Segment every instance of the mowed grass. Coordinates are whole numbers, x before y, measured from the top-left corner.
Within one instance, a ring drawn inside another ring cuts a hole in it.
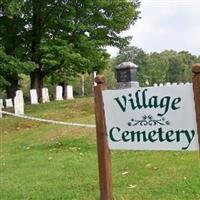
[[[99,199],[98,166],[97,161],[95,128],[85,128],[47,124],[11,117],[6,117],[0,120],[1,142],[0,168],[1,172],[0,177],[0,199],[5,200],[88,200]],[[113,188],[113,195],[115,200],[200,200],[200,162],[198,152],[164,152],[130,151],[112,151],[112,166]],[[69,122],[73,122],[94,124],[95,122],[93,98],[81,98],[75,100],[49,103],[37,105],[26,105],[26,114],[47,119],[51,119]]]

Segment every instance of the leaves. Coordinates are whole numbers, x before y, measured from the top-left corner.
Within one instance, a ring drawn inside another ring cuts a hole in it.
[[[46,0],[42,1],[32,0],[23,1],[5,0],[0,5],[0,44],[5,48],[5,53],[18,59],[22,62],[31,62],[35,63],[34,67],[30,68],[28,63],[25,65],[18,65],[20,70],[15,73],[29,73],[37,68],[37,72],[41,72],[43,76],[57,76],[51,78],[54,79],[64,80],[68,77],[80,73],[90,72],[94,70],[99,71],[105,67],[109,56],[105,50],[105,45],[110,45],[123,47],[128,43],[129,37],[122,37],[119,33],[125,30],[138,19],[139,11],[136,9],[140,6],[138,1],[117,0],[115,1],[99,0],[95,1],[91,0],[84,1],[64,0],[58,1]]]

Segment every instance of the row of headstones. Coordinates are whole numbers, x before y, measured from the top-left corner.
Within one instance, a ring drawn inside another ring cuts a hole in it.
[[[153,85],[154,87],[163,86],[177,85],[188,85],[192,84],[188,82],[184,83],[180,82],[181,83],[172,83],[168,82],[164,84],[162,83],[159,84],[155,83]]]
[[[17,90],[16,92],[16,96],[14,98],[14,110],[15,114],[23,115],[24,113],[24,103],[23,92],[21,90]],[[7,107],[13,107],[13,103],[12,99],[7,99],[5,100],[6,106]],[[2,118],[2,110],[4,107],[3,103],[3,99],[0,99],[0,118]]]
[[[18,90],[16,91],[16,95],[13,102],[11,98],[9,99],[5,99],[5,108],[14,107],[14,110],[15,114],[22,115],[24,115],[24,101],[23,94],[22,90]],[[38,100],[37,90],[35,89],[31,89],[30,92],[30,100],[31,104],[37,104],[39,103]],[[42,91],[42,103],[48,102],[50,101],[48,88],[43,88]],[[63,87],[61,86],[57,86],[56,89],[56,95],[55,100],[63,100]],[[69,85],[65,87],[66,91],[66,99],[73,99],[73,87]],[[2,113],[1,112],[2,108],[4,108],[3,101],[3,99],[0,99],[0,117],[2,117]],[[13,104],[14,101],[14,106]]]
[[[31,104],[38,104],[38,99],[37,90],[35,89],[31,89],[30,92],[30,96]],[[48,88],[43,88],[42,91],[42,103],[48,102],[50,101]],[[63,100],[63,87],[61,86],[57,86],[56,89],[56,93],[55,100]],[[68,85],[65,87],[66,91],[66,99],[74,99],[73,94],[73,87],[70,85]]]

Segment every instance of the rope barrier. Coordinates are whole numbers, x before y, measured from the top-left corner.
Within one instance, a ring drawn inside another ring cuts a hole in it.
[[[87,128],[94,128],[97,126],[90,124],[84,124],[78,123],[66,122],[51,120],[43,119],[35,117],[28,116],[22,115],[20,115],[4,111],[2,111],[2,115],[3,114],[7,115],[21,118],[31,120],[42,122],[54,124],[57,124],[69,126],[75,126]]]

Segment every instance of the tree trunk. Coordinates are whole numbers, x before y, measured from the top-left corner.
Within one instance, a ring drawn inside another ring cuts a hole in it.
[[[63,87],[63,97],[65,101],[67,98],[67,84],[64,84]]]
[[[8,82],[9,80],[10,85],[6,87],[7,98],[11,98],[13,99],[15,97],[17,89],[18,89],[19,83],[19,79],[18,74],[12,74],[11,76],[7,77]]]
[[[43,21],[42,12],[42,5],[41,7],[42,1],[34,0],[32,2],[33,9],[32,24],[32,28],[31,55],[31,60],[37,64],[40,67],[41,63],[40,60],[41,58],[38,50],[41,42],[42,32],[42,25]],[[38,101],[41,102],[42,102],[42,93],[43,83],[44,73],[41,69],[41,68],[37,68],[32,72],[30,73],[31,83],[31,89],[37,89],[38,97]]]
[[[43,80],[44,76],[43,72],[39,69],[35,69],[30,75],[31,81],[31,89],[37,89],[38,97],[39,102],[42,102],[42,96]]]

